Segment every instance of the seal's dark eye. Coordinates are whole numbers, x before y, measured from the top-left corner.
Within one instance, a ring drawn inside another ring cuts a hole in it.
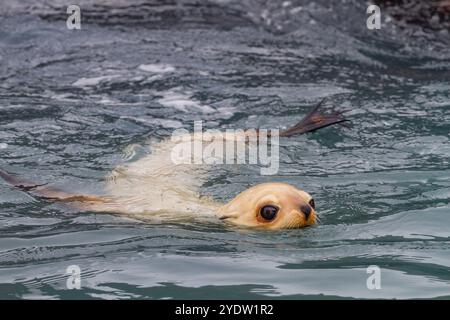
[[[278,211],[279,210],[278,207],[272,205],[268,205],[261,208],[260,213],[261,216],[264,220],[269,221],[273,220],[275,218]]]
[[[315,209],[315,203],[314,199],[312,199],[309,201],[309,205],[314,209]]]

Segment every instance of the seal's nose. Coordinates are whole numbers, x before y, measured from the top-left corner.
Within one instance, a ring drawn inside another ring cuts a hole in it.
[[[307,204],[302,204],[300,207],[301,213],[302,211],[305,216],[305,220],[309,220],[308,219],[311,213],[311,207]]]

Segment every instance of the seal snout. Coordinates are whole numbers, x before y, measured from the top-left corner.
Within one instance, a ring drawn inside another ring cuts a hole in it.
[[[305,218],[307,221],[311,213],[311,207],[307,204],[302,204],[301,206],[300,204],[300,209],[303,214],[305,215]]]

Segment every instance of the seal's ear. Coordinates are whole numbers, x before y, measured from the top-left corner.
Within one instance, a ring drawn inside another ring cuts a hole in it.
[[[349,120],[345,119],[341,112],[335,111],[332,108],[331,113],[324,114],[320,109],[325,99],[324,99],[311,110],[302,120],[292,127],[288,129],[281,131],[279,137],[289,137],[294,135],[301,134],[314,131],[334,124],[341,123],[348,121]]]
[[[100,197],[88,195],[70,194],[52,187],[48,186],[44,184],[38,184],[21,179],[5,171],[0,169],[0,177],[4,179],[7,182],[16,187],[36,196],[51,200],[58,201],[64,201],[69,202],[73,201],[84,202],[106,202],[106,200]]]
[[[220,221],[221,220],[224,220],[236,218],[239,216],[238,212],[233,212],[231,213],[227,213],[219,216]]]

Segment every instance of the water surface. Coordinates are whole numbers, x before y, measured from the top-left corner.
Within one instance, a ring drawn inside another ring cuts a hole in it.
[[[257,183],[272,181],[288,182],[313,194],[323,223],[313,228],[272,232],[238,229],[219,223],[159,223],[147,224],[106,214],[80,212],[31,196],[0,181],[0,298],[203,298],[422,298],[450,297],[450,38],[445,31],[430,31],[418,26],[400,27],[383,14],[382,30],[366,30],[366,4],[356,1],[277,2],[253,1],[170,2],[118,1],[95,2],[79,1],[82,12],[82,30],[67,30],[64,1],[12,1],[2,4],[0,26],[0,167],[30,179],[76,192],[97,192],[105,175],[118,164],[139,157],[147,140],[168,137],[176,128],[192,129],[193,121],[202,119],[206,128],[275,128],[293,124],[324,97],[329,105],[339,106],[352,121],[350,129],[338,126],[282,141],[279,175],[261,176],[256,166],[223,166],[213,171],[201,193],[226,202],[237,193]],[[82,270],[81,290],[66,289],[66,267],[77,264]],[[368,290],[366,268],[372,264],[381,267],[381,290]]]

